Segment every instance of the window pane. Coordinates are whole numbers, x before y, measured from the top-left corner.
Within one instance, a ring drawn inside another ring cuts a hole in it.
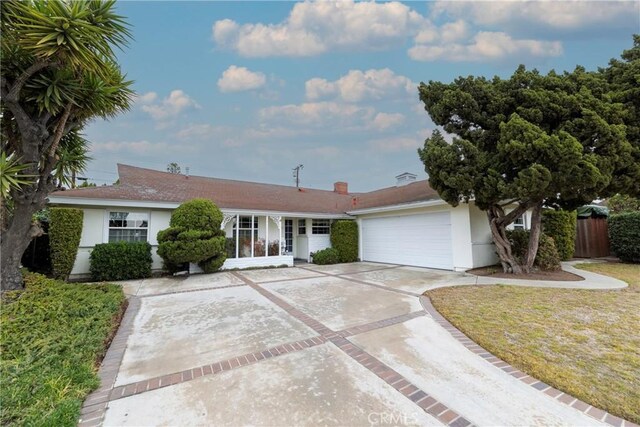
[[[312,234],[319,234],[321,235],[326,234],[330,234],[330,220],[328,219],[313,219],[312,222]]]
[[[148,214],[144,213],[116,212],[109,212],[109,228],[148,228]]]
[[[141,229],[109,229],[109,242],[117,242],[121,241],[130,242],[147,242],[147,230]]]

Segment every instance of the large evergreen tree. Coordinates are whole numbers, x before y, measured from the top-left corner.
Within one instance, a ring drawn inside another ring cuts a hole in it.
[[[31,219],[33,214],[44,206],[47,196],[55,187],[54,172],[64,146],[63,137],[74,139],[74,134],[91,119],[112,117],[128,108],[132,93],[129,85],[117,64],[113,48],[124,46],[130,36],[124,18],[114,13],[115,1],[10,0],[1,2],[1,67],[2,151],[21,165],[20,173],[29,177],[28,183],[12,186],[9,192],[12,208],[4,228],[0,233],[1,290],[22,288],[22,279],[19,269],[20,259],[30,240]]]
[[[620,192],[637,194],[640,180],[640,146],[637,117],[638,108],[637,83],[640,43],[636,36],[634,48],[624,53],[622,61],[613,61],[607,69],[589,73],[579,66],[573,72],[541,74],[521,67],[509,78],[460,77],[450,84],[430,81],[419,85],[420,98],[433,121],[454,137],[450,143],[436,130],[418,152],[429,176],[429,182],[445,201],[454,206],[473,199],[478,207],[487,212],[494,242],[504,270],[518,274],[531,270],[537,252],[542,208],[548,206],[572,209],[595,199]],[[532,212],[531,232],[525,261],[521,264],[513,257],[505,228],[530,208]]]

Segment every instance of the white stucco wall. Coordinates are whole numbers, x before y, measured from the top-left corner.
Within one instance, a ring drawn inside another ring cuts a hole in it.
[[[488,220],[486,213],[475,206],[475,203],[471,202],[469,206],[471,229],[473,264],[473,268],[488,266],[496,264],[499,260],[498,256],[496,255]]]
[[[158,231],[169,227],[169,223],[171,212],[170,210],[152,210],[111,207],[113,208],[82,208],[84,212],[83,227],[78,253],[71,273],[70,278],[77,279],[88,277],[90,264],[90,254],[93,247],[97,244],[108,242],[108,216],[110,211],[143,212],[149,214],[149,225],[147,237],[149,242],[152,246],[152,270],[162,270],[162,260],[157,254],[157,235]]]
[[[157,233],[169,227],[172,209],[144,209],[109,207],[78,207],[84,210],[83,229],[79,248],[75,263],[70,276],[73,279],[83,279],[89,276],[90,258],[91,249],[97,244],[108,242],[108,220],[110,211],[143,212],[149,214],[149,224],[147,238],[152,247],[152,269],[158,271],[162,269],[163,265],[162,259],[157,255]],[[284,239],[284,219],[293,219],[293,252],[296,257],[309,260],[310,252],[330,247],[329,235],[312,235],[312,220],[301,218],[288,218],[282,217],[282,239]],[[252,260],[247,258],[229,259],[224,268],[240,268],[256,266],[283,265],[282,264],[292,265],[294,256],[283,256],[281,257],[268,257],[270,260]],[[269,241],[280,240],[280,231],[274,221],[269,218],[268,227]],[[263,215],[256,215],[258,219],[258,236],[264,238],[267,234],[267,218]],[[298,230],[298,220],[306,221],[306,235],[299,235]],[[228,222],[225,227],[225,233],[228,238],[233,235],[233,222]]]

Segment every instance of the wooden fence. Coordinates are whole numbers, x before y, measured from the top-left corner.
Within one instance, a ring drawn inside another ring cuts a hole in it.
[[[578,219],[577,224],[577,230],[575,244],[575,250],[574,257],[583,258],[590,258],[605,257],[610,255],[607,220],[606,218],[587,218],[585,219]]]

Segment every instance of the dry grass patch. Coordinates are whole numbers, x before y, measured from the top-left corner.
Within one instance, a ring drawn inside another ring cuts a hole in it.
[[[627,289],[615,291],[599,291],[516,287],[503,285],[442,288],[427,292],[437,310],[459,329],[495,355],[536,378],[597,407],[636,423],[640,422],[640,265],[612,263],[588,263],[576,267],[618,278],[630,284]]]

